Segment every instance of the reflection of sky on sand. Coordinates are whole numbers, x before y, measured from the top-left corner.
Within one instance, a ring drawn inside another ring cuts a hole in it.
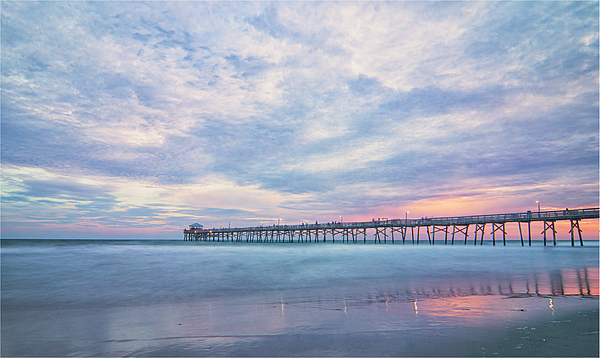
[[[475,328],[497,330],[507,328],[524,319],[545,319],[575,309],[589,309],[597,306],[597,299],[585,300],[575,297],[540,297],[509,299],[504,296],[481,296],[448,297],[407,302],[401,301],[378,302],[361,306],[343,306],[344,300],[335,301],[288,304],[265,303],[247,304],[234,300],[228,304],[221,302],[205,305],[173,305],[161,307],[162,315],[151,317],[146,309],[138,308],[125,312],[114,312],[111,339],[107,339],[104,353],[117,352],[136,355],[163,355],[181,350],[177,355],[184,355],[187,351],[195,355],[234,355],[254,349],[262,355],[269,355],[264,345],[277,337],[277,344],[283,345],[293,337],[327,337],[335,342],[315,343],[314,347],[302,346],[295,347],[296,351],[288,346],[289,352],[301,352],[312,355],[335,353],[325,350],[331,344],[347,345],[346,341],[358,336],[383,338],[396,335],[413,339],[420,337],[453,336],[465,329]],[[555,307],[548,306],[551,301]]]
[[[316,293],[308,292],[274,296],[268,293],[258,298],[234,298],[224,301],[213,301],[202,303],[156,306],[152,308],[136,307],[114,312],[111,316],[111,326],[108,330],[108,352],[127,352],[144,355],[162,354],[184,348],[195,355],[235,355],[253,347],[264,350],[263,343],[277,337],[326,335],[354,337],[354,335],[399,335],[405,337],[419,336],[423,337],[458,334],[457,330],[474,328],[498,330],[507,328],[524,319],[548,319],[575,310],[597,308],[598,268],[584,270],[569,270],[549,275],[538,275],[522,282],[514,279],[478,286],[467,283],[461,285],[435,286],[431,288],[386,290],[352,295],[333,291]],[[313,355],[336,353],[328,351],[313,351]],[[307,347],[298,347],[299,351],[306,353]]]

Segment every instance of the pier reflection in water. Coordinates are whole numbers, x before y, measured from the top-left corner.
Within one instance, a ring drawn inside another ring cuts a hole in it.
[[[587,298],[599,298],[599,270],[598,267],[569,269],[547,273],[493,277],[483,280],[479,278],[456,278],[449,283],[430,281],[421,285],[413,283],[408,286],[392,288],[379,289],[372,287],[363,295],[343,297],[344,311],[379,303],[384,304],[389,308],[390,304],[398,302],[407,303],[414,303],[414,308],[417,312],[417,303],[432,299],[445,299],[476,296],[500,296],[500,298],[516,298],[539,297],[550,298],[564,296]],[[317,300],[318,307],[324,309],[337,309],[342,299],[330,298]],[[299,302],[292,298],[288,303],[302,304],[306,302],[299,298]],[[308,302],[313,307],[312,302]]]
[[[560,271],[517,276],[494,277],[487,281],[479,279],[474,283],[466,279],[461,282],[453,279],[452,283],[436,283],[430,286],[418,286],[408,287],[404,290],[399,290],[392,294],[388,293],[385,294],[386,299],[393,298],[401,300],[412,300],[416,298],[434,298],[479,295],[497,295],[513,297],[542,296],[599,296],[598,282],[599,278],[599,268],[567,269]]]

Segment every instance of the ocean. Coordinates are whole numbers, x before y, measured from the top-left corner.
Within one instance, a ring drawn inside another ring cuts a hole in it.
[[[415,356],[484,356],[568,354],[598,356],[599,243],[587,242],[585,247],[572,247],[561,241],[557,247],[508,245],[494,246],[312,243],[215,243],[166,240],[1,240],[2,356]]]

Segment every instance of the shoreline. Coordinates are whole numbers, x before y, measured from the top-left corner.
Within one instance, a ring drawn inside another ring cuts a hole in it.
[[[152,349],[144,349],[131,353],[135,356],[257,356],[265,357],[294,356],[318,357],[323,356],[346,356],[369,357],[389,356],[440,357],[458,356],[473,357],[597,357],[599,353],[598,346],[598,309],[594,309],[559,315],[554,319],[526,319],[513,322],[508,326],[496,327],[438,327],[432,326],[418,329],[389,331],[329,332],[286,333],[274,335],[244,335],[236,337],[218,336],[202,336],[191,338],[181,338],[179,343],[172,343]],[[217,344],[224,339],[227,343]]]
[[[469,356],[509,357],[514,356],[598,357],[598,298],[554,297],[555,311],[553,316],[545,297],[512,298],[495,296],[468,296],[426,299],[416,302],[378,302],[345,308],[341,300],[321,306],[308,302],[274,304],[266,302],[243,303],[239,300],[167,305],[79,309],[31,310],[24,315],[18,312],[3,312],[2,356],[163,356],[257,356],[264,357],[287,356],[417,356],[422,357]],[[72,329],[67,331],[49,332],[58,325]],[[15,325],[17,319],[21,332],[14,331]],[[111,327],[108,332],[101,327]]]

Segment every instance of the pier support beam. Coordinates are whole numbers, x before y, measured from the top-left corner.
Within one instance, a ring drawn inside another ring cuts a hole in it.
[[[465,236],[465,245],[466,245],[468,237],[468,229],[469,225],[468,224],[466,225],[453,225],[452,240],[452,244],[453,246],[455,235],[455,234],[459,232],[464,234]]]
[[[405,241],[407,227],[405,226],[400,226],[402,227],[395,228],[391,227],[392,233],[392,242],[394,242],[394,237],[393,233],[395,232],[399,232],[401,234],[402,238],[402,242],[404,245]]]
[[[506,237],[505,224],[504,222],[502,223],[492,223],[492,228],[493,244],[495,247],[495,232],[497,231],[501,231],[503,234],[503,245],[506,246]]]
[[[474,245],[477,245],[477,238],[478,232],[481,232],[481,240],[480,245],[484,245],[483,244],[485,229],[485,223],[481,224],[476,223],[475,232]]]
[[[579,220],[575,219],[571,219],[570,221],[571,225],[571,228],[569,232],[571,235],[571,246],[575,246],[574,241],[574,229],[576,228],[578,232],[580,242],[580,246],[584,246],[583,244],[582,235],[582,231],[580,228],[579,224]]]
[[[381,243],[381,236],[385,237],[384,238],[384,245],[387,241],[387,236],[386,227],[375,227],[376,231],[375,238],[375,243]]]
[[[544,245],[545,247],[547,243],[547,239],[546,234],[547,230],[552,230],[553,236],[553,242],[555,247],[556,245],[556,236],[555,223],[554,221],[544,221],[544,229],[542,233],[543,235],[544,241]]]
[[[524,242],[522,230],[521,226],[521,222],[518,222],[520,237],[522,246],[524,246]]]
[[[437,228],[434,224],[433,228],[432,237],[432,244],[435,245],[435,233],[438,232],[442,231],[445,232],[445,235],[447,241],[448,227],[449,226],[441,226],[443,227],[437,226]]]

